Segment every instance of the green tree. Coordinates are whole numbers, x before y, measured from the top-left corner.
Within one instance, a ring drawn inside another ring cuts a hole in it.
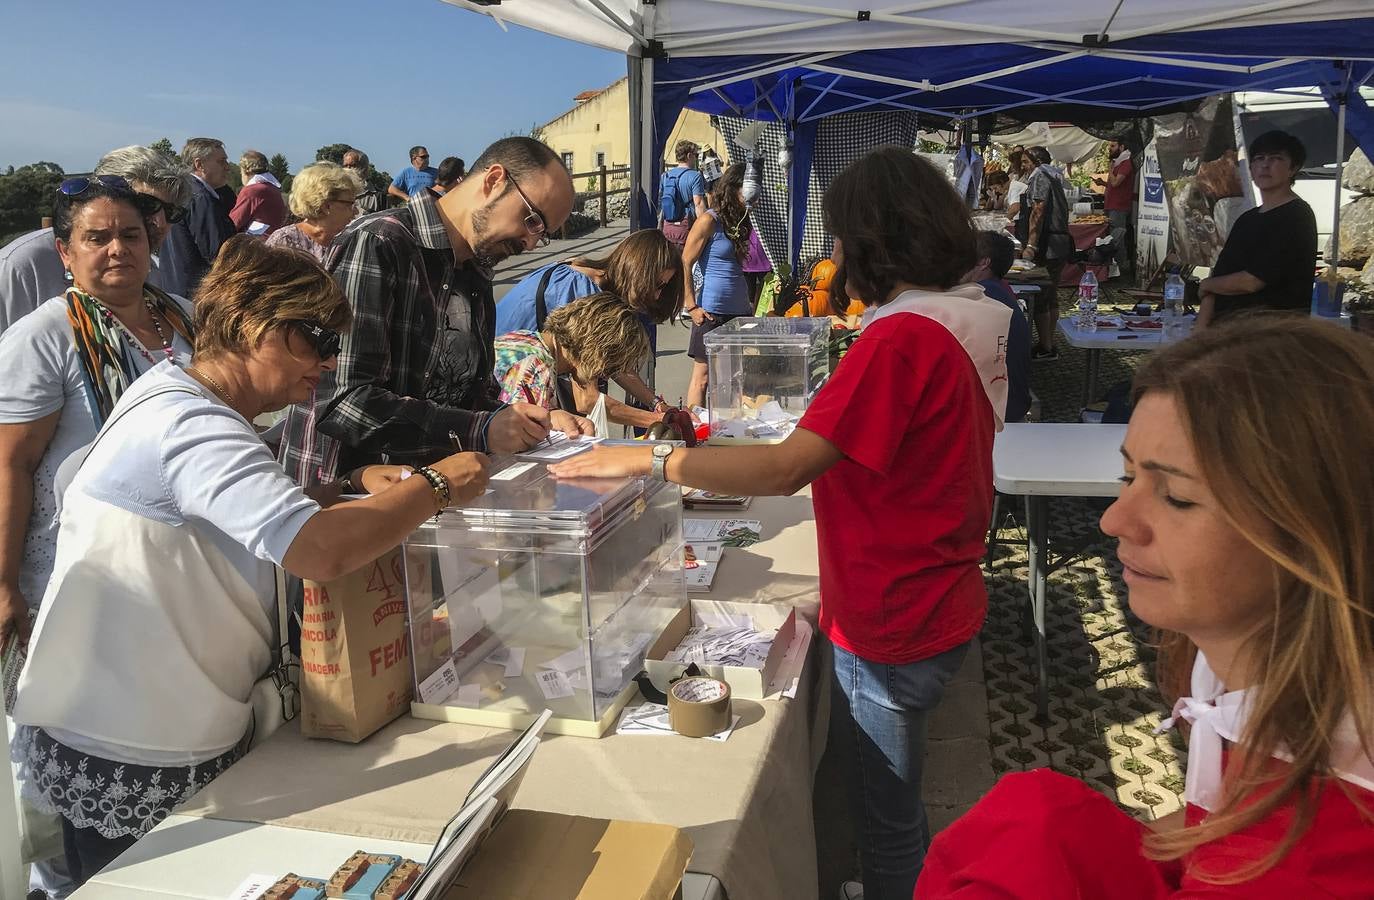
[[[162,137],[148,146],[152,149],[159,150],[171,156],[178,156],[172,144],[168,138]]]
[[[277,153],[270,158],[268,163],[269,171],[281,184],[281,188],[283,192],[289,193],[292,180],[287,159],[283,154]]]
[[[316,161],[329,161],[337,164],[342,165],[344,154],[353,149],[350,144],[342,143],[335,143],[319,148],[316,154]]]
[[[40,162],[16,168],[10,167],[6,174],[0,176],[0,246],[22,234],[40,227],[42,218],[51,214],[54,192],[65,176],[61,167],[52,162]]]

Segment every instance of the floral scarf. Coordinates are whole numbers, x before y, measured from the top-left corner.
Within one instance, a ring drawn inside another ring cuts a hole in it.
[[[73,343],[82,369],[83,379],[94,410],[94,424],[99,429],[121,395],[139,375],[136,360],[139,352],[120,329],[108,326],[103,307],[97,299],[75,286],[66,291],[68,318],[73,330]],[[193,340],[192,320],[169,295],[154,286],[144,286],[144,298],[188,343]]]

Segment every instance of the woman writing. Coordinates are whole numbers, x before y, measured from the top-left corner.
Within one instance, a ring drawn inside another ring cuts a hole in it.
[[[1321,323],[1256,319],[1208,330],[1151,357],[1135,378],[1134,410],[1122,449],[1123,492],[1102,517],[1102,530],[1119,539],[1118,553],[1133,613],[1162,631],[1161,687],[1179,699],[1168,725],[1190,725],[1185,809],[1145,827],[1082,782],[1045,770],[1008,776],[972,810],[937,838],[915,896],[934,898],[1044,898],[1109,896],[1129,900],[1176,898],[1367,898],[1374,887],[1374,574],[1369,553],[1374,486],[1367,469],[1374,447],[1374,341]]]
[[[495,376],[501,384],[500,399],[504,402],[530,402],[551,410],[559,408],[558,375],[570,375],[580,410],[589,398],[594,407],[599,396],[598,381],[618,372],[634,371],[649,353],[649,343],[638,316],[624,301],[610,293],[600,292],[578,299],[551,312],[541,331],[513,331],[496,338]],[[607,396],[602,419],[611,423],[647,428],[662,420],[660,415],[631,407]],[[606,432],[598,425],[598,435]]]
[[[558,477],[646,474],[721,493],[786,496],[812,483],[820,557],[820,628],[834,645],[834,739],[858,749],[851,799],[861,842],[865,898],[910,898],[929,838],[920,787],[926,722],[984,620],[987,596],[979,567],[992,500],[991,449],[1006,403],[1005,345],[1011,312],[974,285],[958,285],[976,260],[974,231],[963,203],[939,170],[903,148],[890,147],[872,152],[849,166],[833,181],[824,198],[825,228],[835,236],[834,258],[840,269],[831,284],[843,309],[849,292],[872,301],[863,331],[786,441],[775,445],[722,448],[597,448],[550,467]]]
[[[749,256],[752,225],[742,193],[745,169],[741,163],[728,167],[712,187],[707,213],[697,218],[688,235],[683,254],[683,269],[690,273],[699,261],[703,277],[699,297],[689,278],[684,285],[685,298],[683,308],[691,317],[693,324],[687,353],[694,361],[687,397],[687,408],[704,406],[707,383],[707,360],[704,342],[704,335],[736,317],[751,315],[754,310],[742,263]]]
[[[682,307],[683,273],[681,257],[676,248],[658,230],[648,229],[634,233],[620,242],[606,258],[580,258],[550,264],[535,270],[515,285],[496,307],[496,334],[519,331],[540,332],[547,316],[555,310],[579,298],[603,291],[616,295],[638,312],[652,349],[656,343],[656,325],[674,318]],[[643,409],[663,413],[669,406],[654,394],[637,372],[613,373],[612,377]],[[579,402],[583,412],[589,412],[592,406]],[[647,359],[652,366],[652,353]]]
[[[268,246],[291,248],[309,253],[323,264],[327,264],[330,245],[355,217],[357,197],[364,191],[363,179],[354,171],[325,160],[303,168],[292,180],[290,195],[290,209],[299,221],[274,231],[267,239]]]
[[[150,269],[149,217],[160,216],[161,203],[155,198],[136,193],[122,177],[108,175],[68,179],[60,185],[54,203],[54,236],[72,286],[17,322],[0,337],[0,631],[0,644],[14,628],[27,639],[30,611],[38,608],[52,570],[57,536],[55,474],[69,454],[90,442],[123,392],[146,371],[164,359],[189,360],[192,334],[190,303],[147,285]]]
[[[16,752],[40,806],[61,814],[69,868],[80,885],[238,758],[251,725],[250,692],[270,664],[275,615],[273,563],[299,577],[325,581],[356,569],[397,544],[437,510],[480,494],[486,482],[486,457],[471,453],[449,456],[403,480],[395,467],[369,467],[342,480],[381,492],[362,500],[330,506],[341,490],[337,483],[304,492],[286,475],[250,423],[259,414],[307,399],[322,374],[335,366],[340,332],[351,320],[350,305],[334,281],[312,258],[295,251],[271,248],[246,235],[226,242],[197,296],[195,353],[187,369],[163,360],[124,394],[64,495],[57,556],[18,689],[14,718],[30,728],[26,745]]]

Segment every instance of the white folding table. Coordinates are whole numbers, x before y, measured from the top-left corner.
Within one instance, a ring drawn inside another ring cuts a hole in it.
[[[1048,498],[1059,496],[1092,497],[1115,497],[1120,493],[1122,468],[1119,450],[1126,434],[1126,425],[1091,425],[1068,423],[1009,423],[996,438],[994,446],[994,486],[1001,493],[1026,497],[1030,597],[1035,629],[1037,672],[1037,709],[1042,720],[1048,715],[1048,688],[1045,613],[1048,574],[1055,568],[1048,563]]]
[[[1162,345],[1162,329],[1148,330],[1129,330],[1121,328],[1100,328],[1094,332],[1080,330],[1069,318],[1061,318],[1058,322],[1058,330],[1071,346],[1086,350],[1086,372],[1082,405],[1086,406],[1095,400],[1103,350],[1130,351],[1154,351]]]

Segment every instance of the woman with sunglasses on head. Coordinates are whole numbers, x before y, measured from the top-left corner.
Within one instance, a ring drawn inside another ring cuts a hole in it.
[[[57,531],[55,478],[58,467],[70,454],[91,441],[123,392],[144,373],[163,360],[189,361],[192,345],[191,304],[147,284],[150,268],[150,218],[161,214],[157,200],[135,192],[122,177],[105,175],[68,179],[61,184],[55,198],[53,233],[71,287],[17,322],[0,336],[0,559],[0,644],[14,630],[23,641],[29,634],[29,611],[38,608],[53,566]]]
[[[1123,473],[1121,495],[1102,516],[1101,530],[1120,540],[1117,553],[1132,612],[1160,632],[1160,691],[1175,705],[1160,729],[1185,729],[1188,751],[1183,809],[1146,824],[1122,812],[1108,798],[1076,779],[1044,769],[1006,776],[978,805],[936,837],[916,898],[1112,898],[1118,900],[1369,898],[1374,895],[1374,562],[1370,552],[1374,503],[1374,341],[1317,321],[1260,315],[1201,332],[1150,357],[1134,377],[1134,410],[1121,450]]]
[[[37,621],[13,712],[29,738],[16,751],[38,804],[62,815],[67,862],[80,885],[241,756],[252,725],[250,694],[271,663],[276,601],[273,563],[302,579],[329,580],[359,568],[398,544],[435,511],[481,494],[486,484],[486,456],[459,453],[413,471],[374,465],[306,493],[289,478],[251,424],[259,414],[308,399],[321,375],[335,367],[341,330],[351,324],[350,306],[334,280],[309,256],[241,235],[229,239],[198,290],[194,357],[185,368],[164,360],[124,394],[63,495],[57,559]],[[353,502],[335,503],[342,491],[377,493]]]
[[[289,199],[291,212],[299,221],[278,229],[267,238],[267,245],[287,247],[309,253],[326,266],[330,263],[329,252],[334,238],[341,234],[356,215],[356,200],[365,187],[363,180],[355,171],[326,160],[303,168],[293,177]]]

